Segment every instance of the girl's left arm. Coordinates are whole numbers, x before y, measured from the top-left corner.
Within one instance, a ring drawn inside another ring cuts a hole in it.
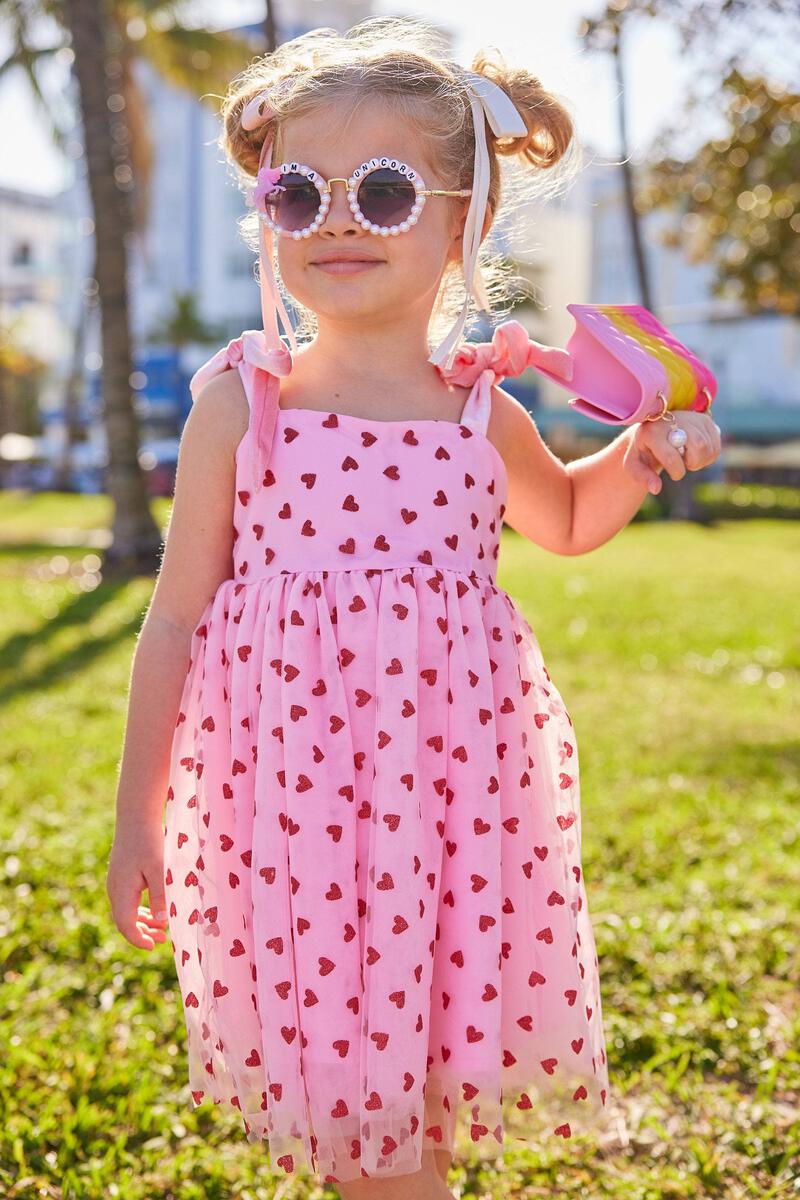
[[[673,423],[661,420],[643,422],[626,427],[621,434],[596,453],[564,465],[544,443],[530,414],[514,397],[494,387],[490,434],[506,463],[509,485],[505,522],[542,547],[563,555],[582,555],[603,544],[630,522],[649,492],[656,494],[661,490],[660,472],[665,469],[673,480],[680,480],[688,470],[700,470],[714,461],[721,451],[720,430],[707,413],[676,411],[676,422],[688,435],[684,456],[666,440]]]
[[[632,519],[648,492],[656,495],[661,489],[660,473],[664,469],[675,482],[684,477],[687,471],[698,471],[711,464],[718,457],[721,448],[719,428],[709,414],[693,411],[677,411],[674,423],[660,419],[638,423],[627,427],[623,433],[597,453],[569,463],[566,468],[572,483],[572,514],[570,540],[572,554],[584,553],[606,542]],[[669,431],[677,426],[685,430],[687,438],[684,456],[666,440]]]

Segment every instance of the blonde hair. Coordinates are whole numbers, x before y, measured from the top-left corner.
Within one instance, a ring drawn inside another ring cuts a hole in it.
[[[471,188],[475,147],[471,108],[461,77],[462,68],[450,59],[447,43],[435,26],[418,18],[372,17],[360,22],[343,34],[331,28],[316,28],[280,45],[275,51],[253,61],[230,85],[221,110],[223,129],[218,143],[237,170],[241,188],[252,187],[265,137],[274,137],[272,163],[279,163],[282,122],[307,115],[323,104],[343,104],[351,118],[361,103],[383,96],[419,136],[447,189]],[[526,136],[497,140],[487,121],[485,128],[490,167],[488,203],[493,228],[502,204],[503,215],[512,215],[521,204],[556,195],[581,166],[581,151],[570,114],[562,101],[525,68],[507,65],[495,47],[477,53],[470,69],[492,80],[507,93],[528,127]],[[461,259],[445,266],[427,332],[431,346],[437,344],[456,320],[466,297]],[[493,310],[511,301],[516,284],[528,284],[524,277],[512,277],[505,256],[488,245],[488,234],[482,241],[478,258]],[[241,113],[247,102],[263,91],[268,92],[271,120],[250,132],[241,127]],[[316,332],[316,316],[287,293],[274,263],[282,294],[298,315],[297,340]],[[245,243],[258,254],[258,214],[252,210],[239,221]],[[521,170],[514,175],[501,171],[500,159],[520,161]],[[470,202],[452,200],[454,219]]]

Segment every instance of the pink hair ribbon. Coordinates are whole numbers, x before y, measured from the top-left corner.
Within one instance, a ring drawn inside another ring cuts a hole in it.
[[[253,97],[244,107],[240,117],[240,123],[245,130],[250,131],[258,128],[270,120],[273,114],[268,102],[268,94],[265,90]]]

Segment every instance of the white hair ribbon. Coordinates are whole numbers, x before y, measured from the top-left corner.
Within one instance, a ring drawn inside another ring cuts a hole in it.
[[[491,80],[475,72],[464,72],[464,80],[472,112],[475,142],[475,149],[472,192],[463,234],[463,258],[466,295],[461,312],[450,332],[429,357],[429,362],[439,366],[445,359],[445,370],[451,367],[468,315],[470,296],[474,296],[480,311],[488,312],[490,307],[484,281],[477,262],[486,210],[490,177],[490,164],[484,124],[484,115],[496,137],[518,137],[527,135],[527,127],[521,115],[506,92]]]

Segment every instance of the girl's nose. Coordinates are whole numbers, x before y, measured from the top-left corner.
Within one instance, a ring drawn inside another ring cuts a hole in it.
[[[360,225],[356,220],[351,208],[348,194],[347,179],[334,179],[328,180],[330,187],[330,204],[325,222],[321,228],[327,227],[338,232],[350,226],[360,229]]]

